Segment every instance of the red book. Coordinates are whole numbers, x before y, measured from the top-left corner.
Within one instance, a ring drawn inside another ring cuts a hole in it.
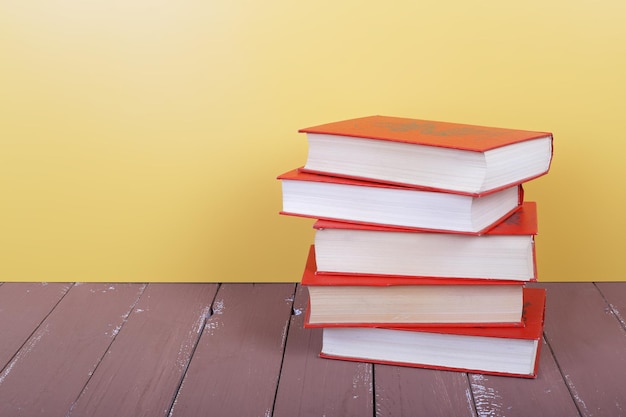
[[[356,327],[329,327],[323,329],[323,344],[320,356],[327,358],[346,360],[458,371],[532,378],[536,378],[542,342],[546,294],[545,289],[533,288],[524,288],[524,327],[497,328],[493,327],[478,328],[465,327],[453,328],[447,327],[437,328],[429,327],[414,329]]]
[[[454,279],[438,279],[411,277],[402,277],[323,275],[316,273],[314,246],[311,246],[301,283],[308,287],[309,301],[305,323],[307,327],[380,326],[412,327],[421,326],[521,326],[521,321],[524,283],[509,281]]]
[[[295,169],[278,176],[282,184],[283,207],[281,214],[406,228],[457,233],[482,234],[493,227],[520,207],[523,200],[523,190],[521,185],[511,187],[483,196],[473,196],[431,191],[416,187],[406,187],[307,173]]]
[[[383,116],[371,116],[320,125],[299,130],[306,134],[309,147],[305,170],[319,173],[406,185],[426,187],[435,190],[474,195],[483,195],[527,181],[547,173],[551,165],[553,140],[551,133],[501,128]]]
[[[535,244],[534,238],[537,233],[537,206],[535,202],[524,202],[521,208],[483,235],[437,233],[352,223],[323,220],[315,221],[315,246],[318,274],[337,274],[418,276],[442,278],[464,278],[536,281],[537,274]]]

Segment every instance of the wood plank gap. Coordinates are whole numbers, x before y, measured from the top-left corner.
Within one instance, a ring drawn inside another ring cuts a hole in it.
[[[254,285],[250,283],[228,283],[221,286],[215,302],[215,313],[207,322],[170,415],[176,417],[205,415],[234,416],[260,415],[269,416],[275,399],[275,388],[279,375],[278,369],[283,358],[287,324],[291,316],[291,303],[288,299],[294,291],[295,283],[261,283]]]
[[[318,357],[322,344],[322,328],[304,328],[304,319],[308,302],[308,292],[305,286],[298,286],[294,300],[295,314],[290,317],[292,322],[283,353],[284,362],[273,413],[273,417],[303,417],[324,415],[328,417],[367,416],[373,414],[373,404],[371,372],[373,364],[338,360],[325,359]]]
[[[210,304],[209,313],[205,316],[202,324],[201,325],[201,331],[199,331],[193,347],[192,348],[190,354],[180,378],[178,383],[171,403],[167,412],[167,416],[170,417],[173,415],[173,409],[180,394],[181,389],[186,376],[189,369],[189,366],[196,352],[198,345],[208,321],[214,314],[214,310],[213,306],[215,302],[220,289],[223,283],[219,283]]]
[[[191,351],[209,311],[209,306],[214,297],[217,288],[217,284],[183,283],[150,283],[122,329],[78,400],[70,416],[108,417],[113,415],[144,416],[166,416],[175,397],[180,378],[188,362]]]
[[[371,381],[372,403],[372,416],[375,417],[379,414],[376,393],[376,376],[375,378],[377,365],[376,364],[372,364],[371,369]]]
[[[549,297],[546,310],[545,334],[557,359],[565,381],[579,411],[584,416],[593,417],[622,415],[626,399],[620,379],[624,373],[619,371],[626,369],[626,341],[623,327],[613,318],[607,317],[609,313],[605,299],[592,282],[584,283],[542,283],[548,290]]]
[[[467,378],[468,392],[466,392],[466,393],[469,405],[471,406],[470,409],[471,412],[473,417],[477,417],[478,416],[478,412],[477,401],[472,388],[472,382],[470,373],[465,372],[466,380]]]
[[[289,332],[291,328],[291,323],[292,321],[290,317],[286,324],[285,333],[283,338],[282,345],[283,354],[280,363],[278,373],[278,377],[276,383],[274,394],[274,399],[271,408],[271,412],[270,416],[274,414],[274,410],[278,393],[278,388],[280,384],[285,357],[285,351],[286,343]],[[294,302],[298,288],[301,284],[297,284],[293,287],[293,291],[289,299],[291,303],[291,318],[297,314],[302,314],[294,309]]]
[[[559,361],[559,359],[555,353],[551,345],[550,339],[547,333],[544,330],[543,334],[543,338],[545,342],[545,347],[547,347],[554,359],[555,363],[563,381],[564,381],[566,386],[575,405],[578,413],[578,417],[581,417],[585,415],[577,399],[577,394],[570,379],[568,378]]]
[[[75,284],[72,284],[65,290],[60,298],[52,305],[50,309],[42,318],[39,322],[33,329],[31,333],[25,338],[23,343],[19,347],[2,368],[0,368],[0,375],[3,375],[7,366],[13,362],[16,357],[19,353],[29,341],[34,334],[39,331],[41,326],[66,296]]]
[[[105,349],[121,324],[122,319],[139,296],[139,284],[76,283],[45,321],[3,373],[1,378],[0,401],[0,415],[6,416],[65,415],[98,362],[106,353]]]
[[[219,283],[218,285],[217,283],[217,290],[215,291],[215,295],[213,295],[213,299],[211,301],[211,305],[209,308],[209,314],[204,322],[202,329],[200,332],[201,335],[203,330],[204,332],[204,326],[206,326],[206,324],[207,320],[211,318],[215,312],[215,308],[213,307],[215,304],[215,300],[217,300],[217,294],[219,294],[220,290],[222,287],[223,283]]]
[[[78,400],[85,390],[93,376],[97,371],[108,351],[110,350],[111,346],[114,342],[118,335],[121,330],[127,322],[131,314],[135,309],[137,305],[141,299],[145,291],[149,284],[145,283],[139,288],[139,295],[131,306],[127,312],[123,317],[120,327],[116,330],[107,347],[104,355],[99,358],[93,370],[78,393],[76,397],[70,406],[67,413],[65,417],[69,417],[72,412],[76,406]]]
[[[577,400],[577,395],[575,391],[560,364],[559,359],[553,350],[547,335],[544,331],[543,333],[544,345],[542,348],[548,350],[550,355],[553,357],[554,361],[564,383],[568,390],[578,413],[578,417],[582,417],[586,414],[581,409],[578,401]]]
[[[594,285],[606,303],[608,307],[607,312],[611,313],[621,325],[624,330],[626,330],[626,318],[623,317],[617,306],[612,303],[607,297],[603,291],[599,286],[597,282],[593,282]]]
[[[476,417],[473,401],[470,395],[471,386],[467,379],[467,374],[462,372],[432,369],[424,369],[407,366],[375,364],[376,376],[375,383],[376,395],[375,399],[376,417],[394,417],[400,415],[416,415],[434,417],[460,416],[467,417]]]

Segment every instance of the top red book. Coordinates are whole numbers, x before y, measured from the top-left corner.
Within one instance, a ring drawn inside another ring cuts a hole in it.
[[[307,161],[303,169],[312,172],[396,184],[422,187],[434,190],[473,195],[483,195],[531,180],[547,173],[550,167],[553,151],[553,138],[551,133],[530,131],[384,116],[371,116],[347,120],[301,129],[306,134],[309,145]]]

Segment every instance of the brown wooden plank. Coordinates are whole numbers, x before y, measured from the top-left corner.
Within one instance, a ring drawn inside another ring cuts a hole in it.
[[[63,299],[32,335],[0,375],[0,416],[65,416],[83,388],[108,348],[129,313],[143,291],[144,285],[136,284],[80,284],[72,287]]]
[[[83,393],[73,407],[70,416],[106,417],[113,416],[153,417],[167,416],[202,329],[210,311],[210,307],[218,288],[218,284],[153,284],[149,285],[87,385]]]
[[[284,360],[274,408],[274,417],[298,417],[319,416],[334,417],[369,416],[373,415],[373,385],[371,364],[319,358],[322,343],[321,329],[304,329],[303,324],[308,295],[305,287],[299,286],[294,304],[294,314],[291,319]]]
[[[606,301],[609,303],[610,311],[620,322],[625,329],[626,327],[626,282],[599,282],[595,284],[601,292]]]
[[[474,374],[469,375],[472,388],[472,392],[478,416],[537,417],[544,417],[564,416],[573,417],[579,415],[578,411],[565,382],[556,364],[549,346],[544,342],[540,354],[538,374],[536,379],[529,379],[501,376]]]
[[[0,286],[0,333],[1,337],[0,350],[0,371],[6,366],[19,349],[71,287],[71,283],[6,283]]]
[[[601,294],[593,283],[543,283],[548,292],[546,315],[545,336],[582,416],[594,417],[626,415],[626,337],[624,329],[611,312]]]
[[[188,416],[267,416],[271,415],[293,300],[295,284],[233,284],[222,284],[213,307],[214,313],[207,322],[172,410],[173,417]]]
[[[474,404],[466,373],[385,365],[374,365],[376,408],[376,416],[427,416],[431,417],[464,416],[475,416]]]

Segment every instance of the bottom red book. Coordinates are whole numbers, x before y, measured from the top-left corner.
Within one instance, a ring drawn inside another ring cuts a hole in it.
[[[545,289],[533,288],[524,288],[524,308],[523,319],[526,326],[504,328],[484,327],[436,328],[432,327],[407,329],[373,327],[327,327],[323,329],[323,344],[320,356],[326,358],[397,365],[531,378],[536,378],[542,341],[546,294]]]

